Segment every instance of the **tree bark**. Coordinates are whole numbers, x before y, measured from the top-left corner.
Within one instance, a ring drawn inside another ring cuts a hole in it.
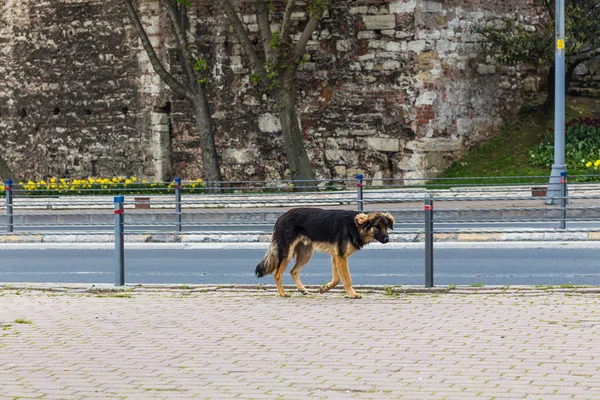
[[[125,0],[126,8],[131,21],[142,43],[143,48],[144,48],[155,71],[166,84],[175,92],[190,101],[194,98],[193,92],[176,80],[166,69],[158,57],[152,45],[140,20],[131,0]]]
[[[554,103],[555,89],[555,66],[551,65],[548,72],[546,80],[547,80],[547,96],[545,101],[543,105],[543,109],[545,112],[549,111],[551,107]]]
[[[12,180],[14,184],[15,183],[15,179],[14,175],[11,170],[8,166],[4,159],[4,157],[0,156],[0,177],[3,183],[7,180]]]
[[[204,179],[208,186],[215,188],[220,186],[218,182],[222,180],[219,161],[214,140],[214,130],[210,108],[203,83],[199,82],[193,67],[193,58],[188,48],[185,29],[187,18],[184,8],[179,8],[169,0],[166,0],[167,11],[172,22],[186,84],[181,83],[167,71],[151,44],[131,0],[125,0],[126,7],[131,21],[137,32],[155,71],[172,90],[189,101],[193,107],[196,125],[200,138],[200,147],[202,154],[202,162],[204,170]]]
[[[303,191],[313,190],[317,186],[313,169],[304,146],[303,137],[299,124],[295,101],[295,92],[292,83],[293,77],[288,76],[289,72],[284,77],[283,84],[278,94],[279,108],[279,116],[282,130],[284,146],[292,180],[297,181],[310,181],[308,182],[298,182],[297,186],[294,190]]]
[[[197,129],[198,129],[200,138],[200,146],[202,153],[202,160],[207,187],[215,188],[219,186],[219,182],[222,181],[217,152],[215,143],[213,126],[207,98],[205,92],[197,95],[193,103]]]

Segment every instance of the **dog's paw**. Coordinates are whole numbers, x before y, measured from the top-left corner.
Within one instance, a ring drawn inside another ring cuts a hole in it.
[[[319,289],[319,293],[322,294],[326,293],[329,289],[327,286],[323,286]]]
[[[358,293],[354,293],[354,294],[347,296],[351,299],[359,299],[363,297]]]
[[[298,289],[300,293],[302,293],[304,295],[308,295],[309,293],[305,288],[303,289]]]
[[[282,294],[280,294],[280,297],[291,297],[291,295],[289,293],[285,292]]]

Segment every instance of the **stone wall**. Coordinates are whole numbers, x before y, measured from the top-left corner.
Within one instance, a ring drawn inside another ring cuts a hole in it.
[[[335,1],[307,46],[310,58],[298,75],[298,106],[307,149],[319,178],[347,177],[361,171],[370,177],[417,178],[435,175],[470,148],[488,139],[528,96],[534,95],[539,87],[538,71],[501,67],[482,57],[472,25],[487,15],[520,13],[525,19],[537,17],[533,0],[464,0],[442,1],[403,0],[397,1],[371,0]],[[0,148],[17,176],[28,179],[56,176],[134,175],[151,178],[202,178],[198,139],[188,104],[168,91],[152,69],[131,25],[120,0],[0,0],[0,77]],[[251,82],[244,56],[222,13],[210,0],[196,1],[190,11],[192,24],[190,35],[212,69],[211,104],[217,127],[217,143],[225,179],[277,179],[288,178],[275,105]],[[154,0],[141,0],[140,9],[151,40],[161,57],[177,70],[167,17]],[[251,32],[256,32],[255,17],[250,13],[243,18]],[[300,6],[294,16],[295,25],[301,25],[307,16]]]
[[[581,64],[575,69],[569,90],[569,94],[576,95],[594,97],[600,98],[600,56],[585,63]]]

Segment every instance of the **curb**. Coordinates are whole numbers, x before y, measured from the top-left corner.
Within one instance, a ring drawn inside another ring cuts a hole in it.
[[[526,232],[497,232],[483,233],[464,231],[460,231],[452,233],[434,233],[434,242],[503,242],[532,241],[545,242],[568,241],[600,241],[600,231],[567,231],[560,232],[538,231],[533,230]],[[265,234],[172,234],[166,233],[164,234],[135,234],[125,235],[125,243],[266,243],[270,242],[271,235]],[[6,234],[0,236],[0,243],[114,243],[114,234],[36,234],[32,235],[24,234]],[[390,243],[417,243],[425,241],[423,233],[405,233],[390,235]]]
[[[176,294],[229,293],[277,293],[276,285],[243,285],[227,284],[223,285],[187,284],[142,284],[116,286],[109,284],[71,284],[17,283],[12,284],[2,283],[0,287],[0,291],[12,291],[16,292],[27,291],[73,294],[120,294],[127,293],[138,294],[159,293]],[[504,286],[484,286],[480,287],[466,286],[439,286],[428,288],[421,286],[402,286],[360,285],[353,287],[362,293],[380,294],[391,296],[406,294],[430,294],[491,295],[497,294],[508,295],[535,296],[553,294],[600,294],[600,286],[555,286],[551,285],[537,286],[526,285]],[[311,295],[318,295],[319,285],[305,285]],[[284,285],[285,289],[301,297],[295,285]],[[344,288],[339,286],[330,290],[329,293],[345,294]]]

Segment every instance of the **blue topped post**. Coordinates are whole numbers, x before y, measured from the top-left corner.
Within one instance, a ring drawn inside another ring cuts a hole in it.
[[[125,281],[124,275],[124,222],[123,224],[124,216],[124,196],[115,196],[114,199],[115,231],[115,238],[116,274],[116,286],[123,286]]]
[[[182,225],[181,202],[181,178],[176,178],[174,179],[175,183],[175,191],[176,225],[176,231],[181,233],[182,229]]]
[[[5,191],[5,196],[6,194],[5,201],[6,208],[7,224],[7,232],[12,233],[14,228],[13,209],[13,184],[12,180],[6,180]]]
[[[357,205],[358,211],[363,211],[364,208],[363,203],[363,175],[361,174],[357,174],[356,176],[357,184],[356,182],[357,190]]]

